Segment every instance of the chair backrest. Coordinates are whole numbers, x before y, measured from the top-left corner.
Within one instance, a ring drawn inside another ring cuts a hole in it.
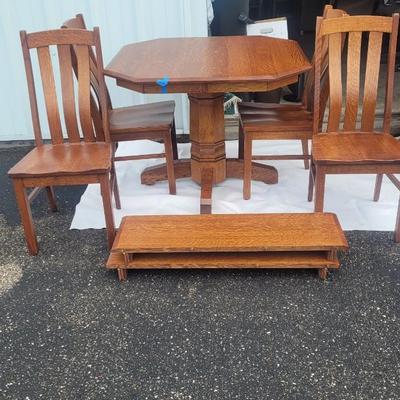
[[[60,144],[67,140],[71,142],[80,142],[82,139],[87,142],[93,142],[97,140],[109,140],[108,121],[107,112],[102,112],[102,130],[103,136],[96,136],[91,115],[90,53],[94,48],[97,56],[98,68],[96,73],[99,84],[99,100],[100,106],[106,104],[105,85],[102,73],[103,67],[99,31],[97,27],[93,31],[73,30],[60,29],[27,34],[24,30],[20,32],[26,72],[35,139],[37,145],[42,145],[42,135],[39,116],[31,55],[33,49],[37,49],[37,54],[51,140],[53,144]],[[61,120],[51,50],[57,47],[62,104],[62,108],[67,136],[64,138]],[[77,74],[76,83],[74,79],[74,68]]]
[[[395,59],[399,18],[398,14],[394,14],[393,17],[369,16],[349,16],[327,19],[317,18],[316,46],[315,55],[315,90],[314,107],[319,115],[322,106],[319,101],[319,96],[321,92],[320,77],[323,72],[323,43],[327,42],[328,52],[329,98],[327,132],[352,131],[372,132],[374,128],[380,70],[383,35],[389,35],[389,48],[387,59],[386,92],[383,131],[389,132],[390,128],[394,78]],[[347,47],[347,59],[345,68],[346,80],[342,75],[342,62],[343,46]],[[361,72],[364,66],[362,61],[365,58],[365,74],[361,105],[360,100]],[[362,56],[362,41],[363,35],[368,36],[368,45],[366,51],[366,57]],[[314,115],[314,133],[318,133],[319,129],[318,122]],[[357,118],[361,111],[361,126],[357,128]],[[347,37],[344,45],[343,37]]]
[[[97,109],[96,104],[100,104],[99,83],[97,77],[98,71],[96,55],[91,48],[89,51],[90,59],[90,71],[91,69],[90,81],[92,90],[91,97],[91,103],[93,104],[92,111],[92,116],[94,125],[96,130],[101,134],[102,125],[101,120],[101,114],[99,109]],[[80,29],[87,30],[87,27],[84,18],[82,14],[78,14],[73,18],[69,19],[62,24],[61,28],[66,29]],[[107,87],[105,87],[107,104],[107,109],[111,109],[112,105],[111,98],[109,93]]]
[[[320,97],[321,109],[326,107],[329,94],[328,79],[328,49],[326,41],[322,47],[322,63],[321,70]],[[306,75],[302,99],[302,103],[308,111],[313,111],[314,107],[314,83],[315,77],[314,73],[315,69],[315,54],[312,60],[312,68]],[[322,19],[335,18],[339,18],[347,15],[342,9],[335,9],[330,5],[325,5]],[[320,119],[322,124],[323,113],[321,111]]]

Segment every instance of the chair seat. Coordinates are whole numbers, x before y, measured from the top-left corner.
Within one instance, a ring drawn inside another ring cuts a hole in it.
[[[110,110],[109,118],[110,128],[110,134],[117,133],[143,132],[159,130],[168,130],[172,126],[174,119],[175,101],[166,101],[126,107],[122,107]]]
[[[333,164],[352,163],[356,164],[379,163],[400,163],[400,142],[391,135],[377,132],[371,133],[354,132],[344,133],[338,133],[321,133],[313,137],[312,156],[315,162],[320,163]]]
[[[37,147],[31,151],[9,170],[8,174],[12,177],[56,176],[67,175],[89,174],[105,172],[111,168],[111,159],[112,153],[110,144],[102,142],[90,143],[82,142],[80,143],[67,143],[55,145],[48,144]]]
[[[312,113],[305,109],[304,106],[297,104],[279,104],[257,103],[240,103],[239,110],[244,131],[247,132],[291,132],[306,131],[312,134],[313,117]]]
[[[295,110],[304,109],[303,104],[295,103],[275,103],[253,102],[241,102],[237,104],[241,113],[251,113],[260,112],[260,113],[272,110]]]

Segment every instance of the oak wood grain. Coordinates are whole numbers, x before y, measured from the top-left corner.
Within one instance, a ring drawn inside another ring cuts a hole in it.
[[[202,184],[203,170],[211,169],[213,173],[213,183],[223,182],[227,176],[227,168],[224,139],[223,92],[233,92],[270,90],[297,81],[299,75],[311,67],[299,45],[293,41],[257,36],[233,36],[228,37],[177,38],[153,40],[124,46],[112,60],[105,70],[105,74],[115,78],[120,86],[145,93],[161,93],[162,89],[156,82],[163,78],[167,79],[166,91],[170,93],[188,93],[190,101],[191,177],[195,182]],[[144,172],[142,181],[153,183],[165,175],[163,165]],[[208,185],[201,192],[205,197],[201,197],[202,210],[209,209],[210,189]]]
[[[314,185],[315,191],[314,210],[321,213],[324,208],[325,182],[327,174],[377,174],[373,199],[378,201],[382,183],[382,175],[400,174],[400,143],[390,135],[396,50],[400,15],[396,13],[391,17],[361,16],[346,17],[339,19],[317,20],[315,81],[316,99],[319,94],[319,77],[321,73],[321,53],[322,43],[328,38],[329,53],[330,89],[329,118],[327,133],[320,132],[315,113],[314,118],[314,131],[309,186],[309,198],[311,202]],[[381,67],[383,36],[389,37],[389,51],[386,58],[387,67],[383,132],[375,131],[375,119],[378,89],[378,83]],[[347,36],[347,83],[345,88],[342,88],[341,65],[338,61],[339,47],[345,43],[343,34]],[[365,66],[361,64],[361,33],[368,35],[368,43]],[[399,241],[399,216],[396,221],[395,234],[395,241]],[[365,81],[361,83],[360,72],[365,68]],[[361,113],[361,123],[359,128],[356,123],[358,113]],[[342,96],[346,97],[345,109],[341,110]],[[364,83],[363,98],[359,102],[360,90]],[[343,128],[340,127],[344,112],[344,121]],[[315,108],[321,107],[315,100]],[[396,185],[396,181],[390,179]]]
[[[314,268],[319,270],[319,277],[326,279],[329,268],[339,268],[339,262],[336,251],[348,249],[348,244],[335,214],[313,214],[205,215],[175,216],[129,216],[123,218],[109,258],[107,262],[107,269],[117,269],[120,282],[127,280],[127,269],[137,269],[228,268]]]
[[[323,25],[321,31],[321,35],[328,35],[334,33],[361,32],[360,31],[380,32],[392,33],[392,18],[383,16],[348,16],[339,21],[334,19],[327,20]]]
[[[376,107],[378,91],[378,85],[380,66],[381,51],[383,34],[382,32],[369,32],[369,40],[366,66],[364,90],[361,127],[361,130],[366,131],[372,131],[374,128]]]
[[[344,119],[344,130],[348,131],[354,130],[356,126],[359,104],[360,74],[361,50],[361,44],[362,32],[350,32],[348,36],[347,72],[351,79],[347,79],[346,86],[346,103],[345,107],[346,111]]]
[[[269,214],[217,215],[163,216],[129,216],[123,218],[112,251],[129,253],[192,252],[262,251],[327,250],[332,248],[343,249],[347,248],[347,243],[335,214],[302,214]]]
[[[278,182],[278,174],[276,168],[268,165],[252,162],[252,179],[267,184],[274,184]],[[142,184],[151,185],[159,181],[167,180],[166,164],[162,164],[146,168],[141,175],[141,180]],[[243,175],[244,169],[243,160],[234,158],[228,158],[226,161],[226,178],[243,179]],[[191,177],[191,159],[181,159],[174,161],[175,174],[177,179]]]
[[[45,144],[35,148],[9,170],[10,177],[24,177],[44,175],[48,176],[63,175],[73,175],[88,172],[97,173],[109,171],[111,167],[111,144],[99,142],[97,143],[68,143],[56,145]]]
[[[60,75],[62,95],[63,107],[65,111],[64,118],[67,132],[70,142],[80,142],[80,136],[75,105],[75,95],[73,75],[73,69],[71,53],[71,48],[67,45],[59,45],[57,50],[58,50],[59,63],[61,72]]]
[[[127,45],[123,47],[106,67],[105,74],[126,81],[144,85],[149,84],[154,85],[156,81],[166,76],[170,79],[167,87],[169,92],[176,92],[175,85],[189,83],[194,85],[194,90],[185,89],[186,93],[198,93],[201,85],[218,84],[229,84],[230,91],[247,91],[246,87],[239,86],[251,82],[271,82],[289,77],[294,77],[310,69],[310,65],[299,45],[293,41],[257,36],[233,36],[229,37],[212,37],[159,39]],[[204,87],[203,92],[222,92],[221,88]],[[144,91],[144,87],[137,86],[137,90]]]
[[[382,163],[391,163],[400,164],[400,142],[390,135],[378,132],[374,133],[344,132],[342,133],[332,133],[315,135],[313,139],[313,158],[319,163],[352,163],[359,164]]]
[[[263,252],[205,253],[145,253],[135,254],[127,264],[122,253],[112,252],[110,255],[106,265],[108,269],[124,268],[131,269],[200,269],[207,268],[211,269],[258,268],[311,268],[328,267],[332,269],[339,269],[339,262],[337,258],[333,259],[329,259],[326,251],[314,252],[273,252],[269,253]]]
[[[89,48],[95,47],[97,52],[101,51],[98,29],[92,31],[76,30],[54,30],[27,34],[24,30],[20,34],[26,72],[36,146],[13,167],[9,170],[9,175],[13,180],[15,192],[29,253],[35,256],[39,250],[30,208],[30,203],[36,196],[40,189],[45,187],[51,211],[57,210],[53,186],[98,183],[101,187],[107,231],[108,244],[111,247],[115,234],[115,228],[111,200],[110,179],[112,148],[110,143],[104,141],[110,138],[105,129],[102,140],[96,142],[91,119]],[[31,55],[36,48],[52,145],[43,143],[36,94],[36,89],[32,66]],[[59,61],[62,101],[59,101],[53,63],[50,50],[51,45],[56,47]],[[99,103],[104,119],[107,119],[107,108],[104,102],[105,96],[101,95]],[[77,99],[74,91],[73,68],[75,64],[78,72]],[[60,118],[59,103],[62,104],[67,136],[64,133]],[[104,91],[104,77],[98,69],[97,76],[100,91]],[[74,59],[71,52],[72,48],[76,49]],[[31,194],[26,193],[31,188]],[[77,104],[79,113],[76,109]]]

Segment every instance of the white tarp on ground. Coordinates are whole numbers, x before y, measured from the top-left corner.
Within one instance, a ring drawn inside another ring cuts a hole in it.
[[[277,167],[279,175],[279,184],[269,185],[252,181],[252,195],[250,200],[242,200],[242,180],[228,179],[213,188],[212,205],[213,213],[272,213],[295,212],[312,212],[314,204],[307,202],[308,172],[304,168],[302,161],[268,161],[267,164]],[[375,179],[375,175],[331,175],[326,177],[325,210],[337,214],[344,230],[368,230],[389,231],[394,230],[399,194],[393,185],[385,176],[380,201],[376,203],[372,201]],[[200,187],[190,179],[177,179],[177,195],[169,195],[167,182],[160,182],[152,186],[140,185],[140,173],[146,167],[157,164],[164,160],[129,161],[117,163],[117,172],[122,206],[121,210],[114,210],[117,227],[122,217],[126,215],[165,214],[199,214]],[[99,185],[89,185],[78,204],[70,229],[102,228],[105,226]],[[254,154],[295,154],[301,151],[300,143],[283,141],[257,141],[254,150]],[[156,153],[163,151],[163,145],[149,141],[126,142],[119,146],[118,155]],[[227,141],[226,146],[227,157],[237,157],[237,141]],[[190,157],[190,144],[180,144],[179,149],[179,158],[186,158]]]

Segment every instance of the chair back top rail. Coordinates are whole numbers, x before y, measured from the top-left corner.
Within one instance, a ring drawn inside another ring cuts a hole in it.
[[[90,51],[96,50],[97,58],[97,66],[96,73],[99,85],[99,104],[106,104],[105,85],[102,73],[103,67],[99,31],[96,27],[92,32],[79,29],[66,30],[62,29],[31,33],[20,32],[21,41],[24,58],[36,145],[41,145],[43,141],[38,110],[36,90],[31,57],[32,50],[36,49],[49,128],[52,144],[62,144],[66,139],[72,143],[81,141],[81,136],[85,142],[93,142],[97,140],[109,140],[107,113],[104,113],[103,128],[103,137],[97,137],[93,125],[91,110],[93,106],[91,101],[90,66]],[[66,128],[67,138],[64,138],[58,99],[54,65],[54,60],[51,55],[53,46],[57,48],[63,114]],[[74,76],[74,69],[77,77],[75,85]]]
[[[389,35],[387,62],[386,90],[384,115],[383,132],[389,133],[390,129],[393,93],[395,62],[399,17],[397,13],[391,17],[369,16],[349,16],[327,19],[317,18],[315,54],[315,90],[314,105],[315,111],[313,129],[314,134],[318,133],[320,129],[318,117],[325,111],[325,106],[320,99],[322,90],[320,78],[326,68],[324,64],[325,50],[323,46],[327,46],[328,64],[329,98],[327,132],[351,131],[370,132],[374,131],[374,127],[376,110],[382,51],[383,35]],[[365,57],[363,57],[362,38],[369,37]],[[357,127],[357,120],[359,113],[361,117],[361,125]],[[345,52],[346,58],[346,64],[343,68],[343,56]],[[361,77],[365,69],[365,74],[363,83]]]

